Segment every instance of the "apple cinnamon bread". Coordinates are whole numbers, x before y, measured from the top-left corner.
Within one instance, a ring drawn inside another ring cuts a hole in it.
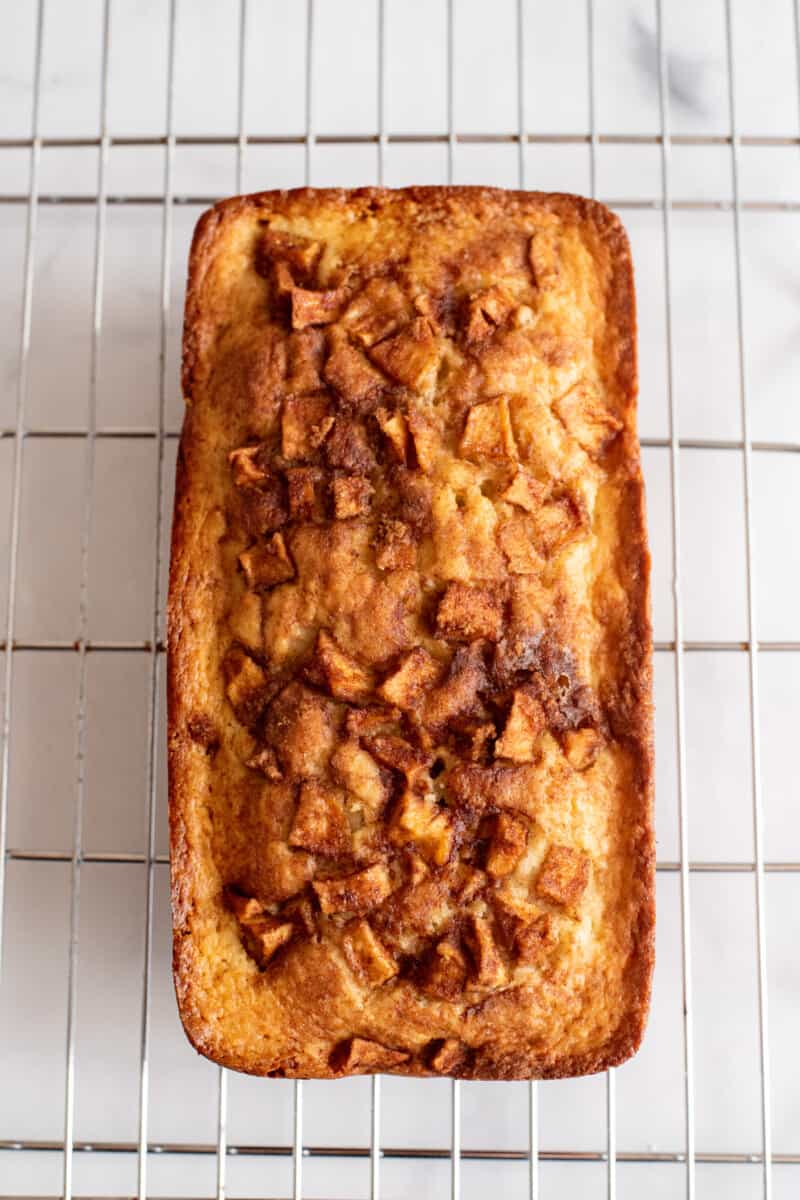
[[[604,206],[575,197],[471,188],[275,192],[227,200],[201,217],[191,251],[184,337],[183,386],[187,406],[179,456],[169,596],[169,755],[175,981],[182,1020],[196,1049],[226,1066],[264,1075],[323,1077],[374,1071],[500,1079],[577,1075],[618,1064],[637,1049],[646,1019],[653,957],[654,896],[649,570],[636,417],[635,315],[631,260],[624,229]]]

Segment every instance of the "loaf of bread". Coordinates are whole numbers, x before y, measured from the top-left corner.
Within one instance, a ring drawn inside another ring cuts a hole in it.
[[[178,466],[169,595],[169,756],[175,985],[185,1030],[197,1050],[228,1067],[262,1075],[323,1078],[376,1072],[501,1080],[576,1075],[618,1064],[636,1050],[646,1021],[653,959],[654,897],[649,570],[636,417],[635,315],[631,260],[624,229],[605,207],[578,197],[464,188],[271,192],[225,201],[201,217],[191,250],[183,349],[185,416]]]

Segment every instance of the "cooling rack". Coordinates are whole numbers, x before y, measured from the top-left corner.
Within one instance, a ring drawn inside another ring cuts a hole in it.
[[[798,218],[800,211],[800,15],[797,0],[611,5],[610,0],[569,0],[554,11],[519,0],[407,0],[276,1],[96,0],[80,5],[41,0],[3,15],[0,68],[0,224],[6,265],[0,355],[0,504],[7,513],[0,830],[0,1195],[463,1196],[787,1196],[800,1194],[800,1053],[797,1033],[800,842],[794,745],[800,708],[800,561],[795,530],[800,501]],[[659,950],[651,1030],[635,1063],[590,1080],[528,1085],[362,1079],[331,1084],[245,1080],[196,1059],[178,1028],[169,975],[163,724],[164,586],[180,399],[176,392],[183,274],[191,229],[201,209],[227,193],[303,183],[484,182],[590,192],[621,213],[632,234],[640,297],[643,444],[653,549],[658,718]]]

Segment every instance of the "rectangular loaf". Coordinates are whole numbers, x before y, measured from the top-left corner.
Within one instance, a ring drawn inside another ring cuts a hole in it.
[[[503,1079],[577,1075],[619,1064],[637,1049],[646,1019],[653,957],[654,898],[649,571],[636,418],[635,310],[630,252],[623,227],[604,206],[577,197],[471,188],[271,192],[225,201],[202,216],[192,244],[184,330],[183,387],[187,405],[178,464],[169,597],[169,763],[175,982],[182,1021],[195,1048],[225,1066],[267,1076],[324,1077],[373,1072]]]

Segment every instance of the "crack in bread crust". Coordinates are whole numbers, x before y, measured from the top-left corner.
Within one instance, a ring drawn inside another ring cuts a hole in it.
[[[200,218],[192,247],[184,331],[183,385],[187,408],[179,453],[170,575],[168,694],[174,973],[181,1018],[193,1045],[218,1063],[260,1075],[327,1077],[374,1071],[494,1079],[553,1077],[593,1072],[624,1061],[639,1046],[647,1014],[653,960],[654,886],[649,570],[636,422],[635,318],[630,253],[620,222],[600,205],[575,197],[474,188],[275,192],[225,201]]]

